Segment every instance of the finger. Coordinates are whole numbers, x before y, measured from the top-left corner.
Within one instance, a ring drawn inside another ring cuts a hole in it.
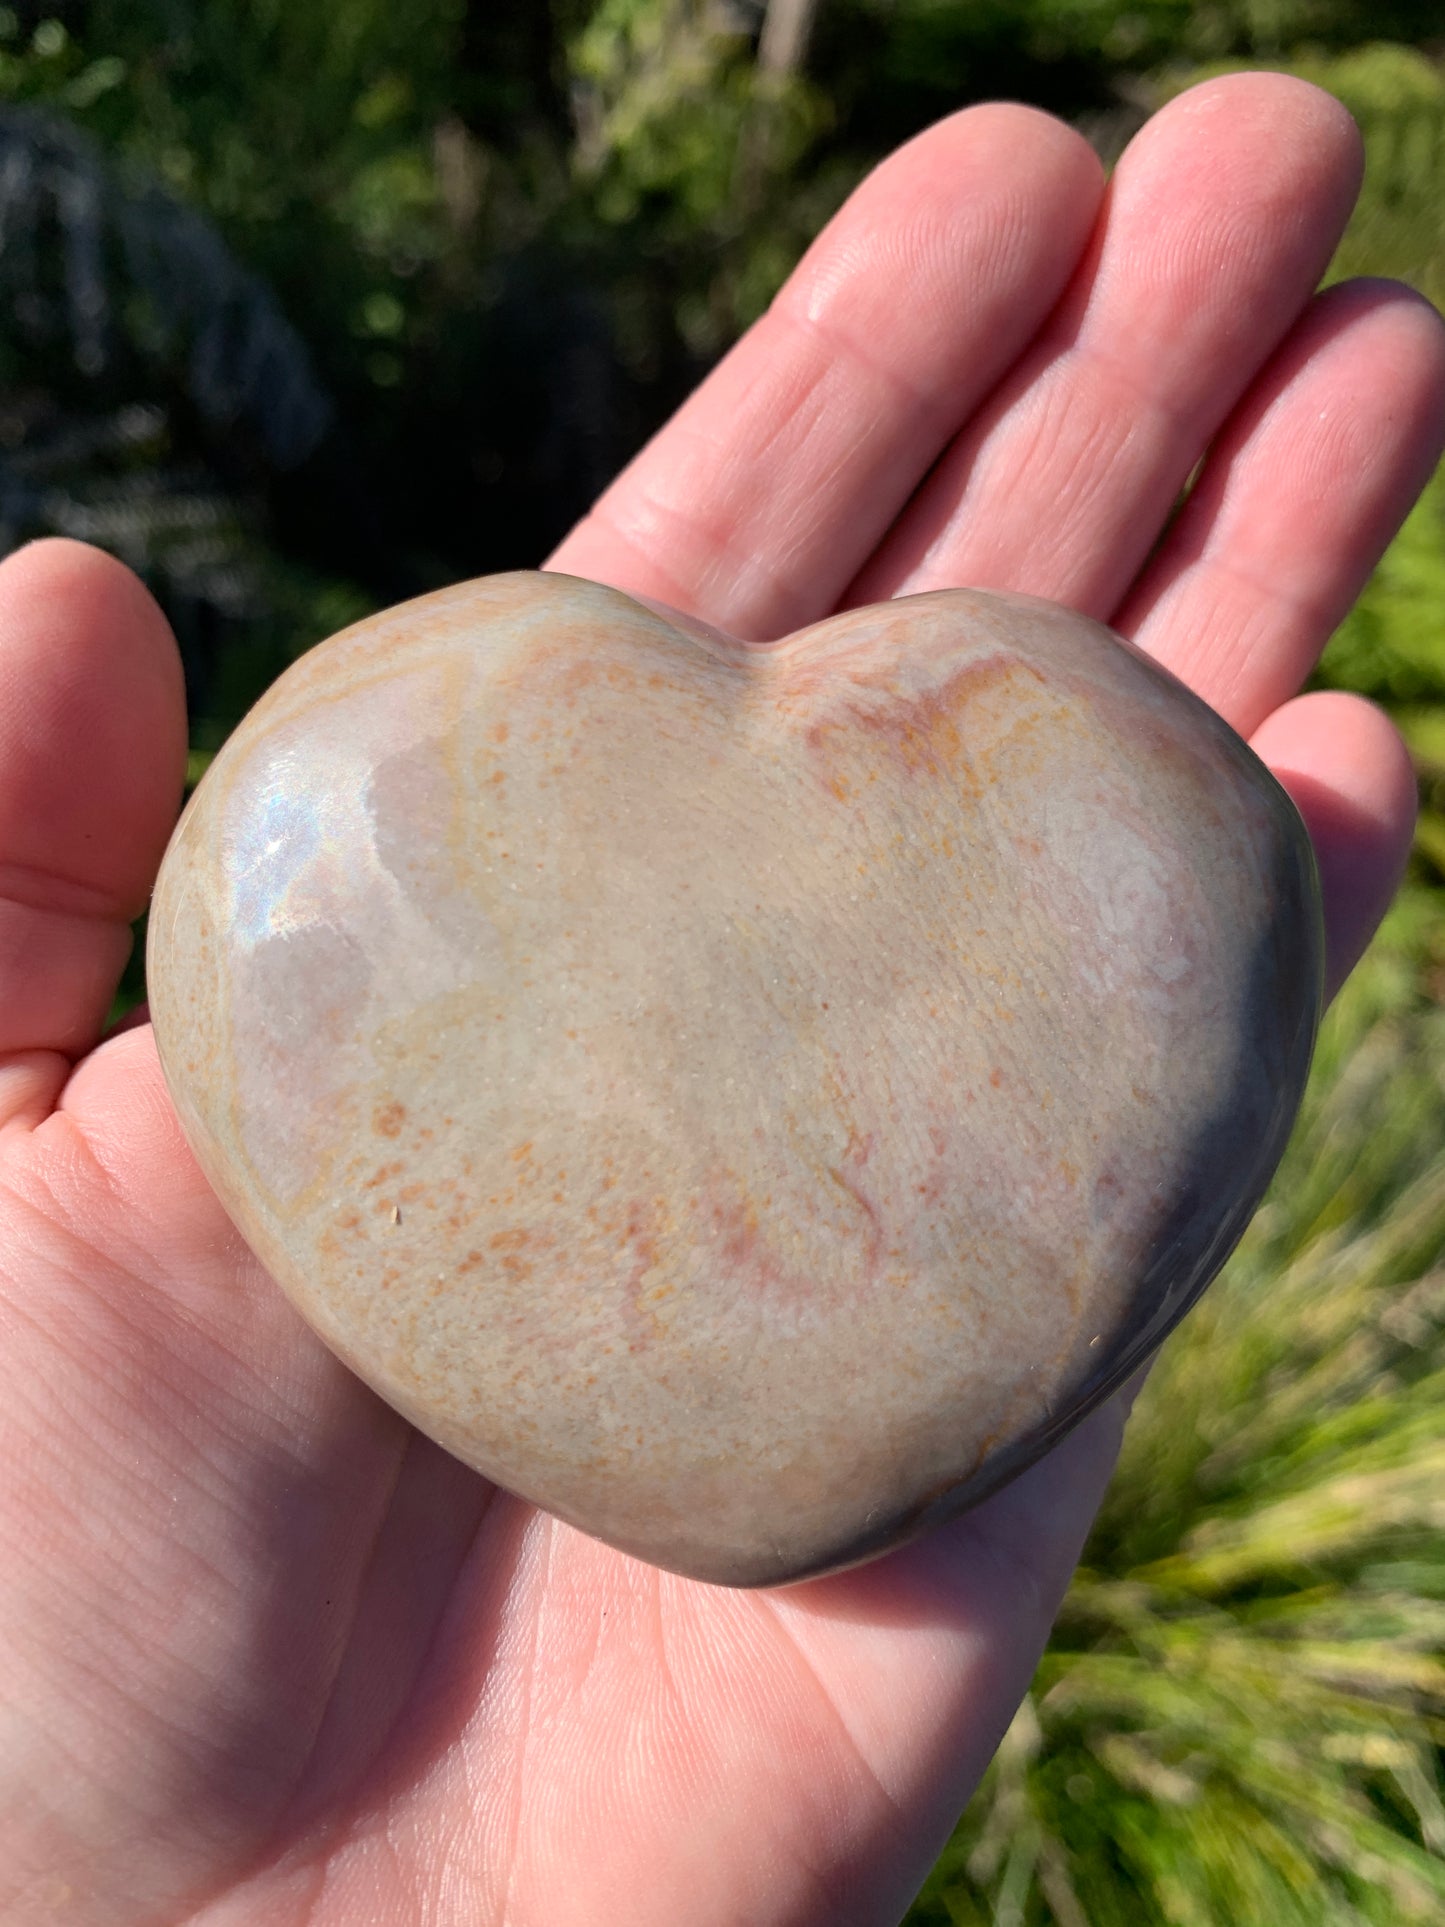
[[[1309,830],[1319,865],[1326,924],[1326,997],[1332,997],[1360,957],[1397,889],[1407,860],[1416,811],[1416,784],[1407,750],[1390,720],[1371,704],[1351,694],[1321,691],[1302,696],[1277,709],[1253,735],[1252,746],[1293,798]]]
[[[1158,554],[1114,622],[1247,735],[1300,687],[1435,466],[1445,442],[1445,325],[1424,300],[1392,283],[1340,285],[1318,299],[1258,381],[1209,455],[1197,486]]]
[[[958,114],[901,149],[869,178],[815,243],[773,306],[552,557],[548,565],[649,595],[750,637],[777,636],[827,613],[951,435],[981,402],[1053,308],[1086,243],[1103,193],[1100,165],[1081,137],[1046,115],[1016,105],[987,105]]]
[[[103,553],[72,541],[35,543],[0,565],[0,1123],[54,1095],[71,1059],[98,1036],[130,945],[129,925],[143,908],[181,796],[186,752],[185,702],[180,665],[169,630],[157,606],[132,572]]]
[[[1120,163],[1097,238],[1057,314],[990,406],[958,438],[882,550],[847,593],[850,603],[959,584],[1030,591],[1102,617],[1114,607],[1156,540],[1174,501],[1202,451],[1314,290],[1345,225],[1358,187],[1361,162],[1359,134],[1343,108],[1327,95],[1290,77],[1254,73],[1205,83],[1164,108],[1133,142]]]

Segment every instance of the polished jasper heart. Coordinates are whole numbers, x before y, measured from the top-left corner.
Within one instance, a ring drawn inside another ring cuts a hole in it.
[[[1039,1455],[1149,1353],[1217,1269],[1252,1211],[1280,1153],[1305,1076],[1320,996],[1319,920],[1312,857],[1294,809],[1246,747],[1198,700],[1099,625],[1028,598],[945,592],[846,613],[772,648],[743,645],[600,587],[556,575],[507,575],[445,592],[364,623],[303,658],[268,694],[216,760],[171,845],[151,915],[151,1003],[164,1066],[195,1152],[247,1239],[326,1341],[417,1426],[493,1479],[631,1553],[707,1580],[782,1582],[869,1556],[982,1496]]]

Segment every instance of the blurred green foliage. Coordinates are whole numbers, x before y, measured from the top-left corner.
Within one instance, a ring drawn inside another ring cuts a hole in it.
[[[474,572],[534,564],[717,355],[762,311],[810,237],[872,163],[932,119],[974,97],[1023,97],[1076,121],[1111,160],[1151,109],[1205,72],[1240,64],[1287,66],[1337,93],[1362,124],[1366,188],[1333,272],[1399,275],[1445,302],[1445,77],[1436,0],[822,0],[801,69],[763,73],[756,57],[764,0],[410,0],[45,0],[0,6],[0,546],[59,529],[111,546],[150,579],[181,636],[193,709],[193,775],[286,660],[366,609]],[[1424,802],[1412,887],[1329,1022],[1301,1129],[1267,1204],[1226,1275],[1168,1349],[1140,1405],[1119,1474],[1031,1697],[911,1919],[1008,1927],[1275,1927],[1445,1918],[1445,1485],[1445,529],[1445,480],[1438,476],[1327,653],[1321,678],[1390,705],[1416,753]]]

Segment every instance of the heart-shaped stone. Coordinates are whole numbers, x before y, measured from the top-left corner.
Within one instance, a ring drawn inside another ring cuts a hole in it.
[[[1198,699],[1098,624],[1030,599],[951,591],[848,612],[774,647],[746,646],[601,587],[554,575],[508,575],[449,590],[364,623],[309,654],[280,680],[218,756],[177,830],[151,912],[150,987],[161,1056],[189,1141],[242,1232],[323,1338],[418,1427],[493,1479],[621,1548],[693,1576],[743,1585],[791,1580],[867,1557],[981,1497],[1034,1459],[1146,1357],[1218,1268],[1253,1210],[1281,1151],[1306,1073],[1320,1002],[1321,946],[1313,859],[1294,808],[1251,753]]]

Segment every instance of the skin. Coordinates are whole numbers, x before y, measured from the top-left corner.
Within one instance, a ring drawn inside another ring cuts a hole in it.
[[[322,1351],[240,1244],[182,1145],[144,1024],[97,1043],[113,983],[175,812],[185,742],[174,644],[144,590],[115,562],[71,543],[43,543],[0,567],[0,1210],[0,1455],[6,1468],[0,1592],[0,1913],[7,1922],[385,1923],[874,1923],[898,1919],[996,1744],[1027,1682],[1114,1459],[1125,1411],[1116,1401],[1014,1485],[962,1520],[867,1568],[779,1594],[717,1592],[627,1561],[488,1487],[414,1434]],[[773,637],[852,601],[962,583],[1049,595],[1114,623],[1216,705],[1291,789],[1316,840],[1337,984],[1383,912],[1408,846],[1414,791],[1402,745],[1366,703],[1296,690],[1435,463],[1445,434],[1445,330],[1423,301],[1384,283],[1313,292],[1349,211],[1361,168],[1357,133],[1333,101],[1282,76],[1210,82],[1170,105],[1138,136],[1107,194],[1088,148],[1058,123],[1014,105],[969,109],[902,150],[859,191],[761,322],[563,545],[555,564],[673,604],[743,635]],[[1190,504],[1164,531],[1169,504],[1208,449]]]

